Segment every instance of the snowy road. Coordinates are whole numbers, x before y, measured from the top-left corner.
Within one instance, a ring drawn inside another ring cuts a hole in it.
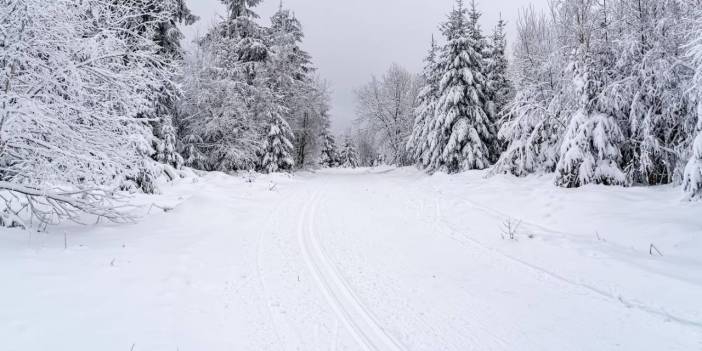
[[[700,206],[680,203],[671,189],[619,189],[605,192],[599,186],[572,192],[552,187],[548,179],[482,178],[481,174],[429,177],[412,170],[383,170],[328,171],[289,178],[282,176],[260,177],[254,183],[213,173],[198,182],[164,187],[164,195],[140,201],[176,206],[173,211],[149,215],[137,225],[66,226],[45,234],[5,231],[0,236],[0,350],[12,350],[412,350],[702,350],[702,219]],[[518,224],[517,240],[504,240],[502,226],[511,218]],[[653,240],[665,257],[652,257],[648,250]]]

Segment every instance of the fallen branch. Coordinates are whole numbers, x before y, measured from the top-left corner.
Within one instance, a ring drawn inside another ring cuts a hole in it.
[[[14,213],[15,219],[19,219],[20,212],[28,212],[30,219],[36,218],[42,225],[57,224],[63,220],[84,224],[80,219],[81,215],[86,214],[106,219],[112,222],[123,223],[134,222],[134,217],[122,211],[126,208],[115,193],[104,189],[81,189],[75,190],[45,189],[0,181],[0,190],[9,191],[17,201],[21,207],[17,212],[13,211],[14,202],[4,198],[5,208],[4,214]]]

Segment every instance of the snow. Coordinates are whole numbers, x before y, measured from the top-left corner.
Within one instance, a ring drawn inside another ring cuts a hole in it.
[[[6,229],[0,231],[0,338],[3,350],[151,350],[694,350],[702,348],[702,204],[685,202],[675,186],[619,188],[588,185],[576,190],[553,187],[553,176],[515,178],[501,175],[485,179],[486,171],[428,176],[411,168],[333,169],[294,175],[231,176],[215,173],[162,185],[162,194],[135,197],[143,217],[137,224],[60,225],[44,233]],[[506,221],[519,225],[514,240],[502,239]]]

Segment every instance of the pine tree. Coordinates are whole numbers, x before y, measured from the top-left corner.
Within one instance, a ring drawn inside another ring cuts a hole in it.
[[[294,160],[292,155],[293,151],[293,146],[291,142],[293,135],[290,126],[279,111],[271,113],[272,120],[269,129],[267,139],[264,144],[264,155],[262,161],[262,168],[267,173],[272,173],[280,171],[291,171],[294,166]]]
[[[320,160],[320,166],[327,168],[331,168],[339,166],[339,157],[337,154],[337,149],[334,137],[329,133],[324,133],[326,134],[322,137],[323,143]]]
[[[484,82],[475,88],[482,91],[482,101],[483,109],[488,117],[491,130],[490,138],[482,140],[488,145],[490,157],[490,162],[493,163],[497,160],[501,151],[499,147],[497,136],[497,128],[499,117],[494,100],[497,95],[496,88],[491,80],[492,76],[497,73],[493,64],[493,43],[484,36],[480,22],[482,15],[476,3],[476,0],[472,0],[467,13],[468,21],[468,29],[469,35],[473,38],[475,45],[475,49],[480,55],[477,59],[479,63],[478,69],[484,78]]]
[[[355,147],[351,141],[347,138],[343,149],[339,157],[339,160],[341,167],[348,168],[355,168],[359,167],[359,163],[358,154]]]
[[[425,168],[429,167],[430,163],[430,140],[435,139],[431,135],[434,122],[438,95],[440,76],[439,70],[437,64],[437,55],[438,49],[433,35],[428,56],[426,57],[424,71],[422,75],[422,79],[424,86],[421,90],[418,97],[418,105],[414,111],[415,119],[413,130],[407,145],[407,149],[410,156],[418,166]]]
[[[495,133],[489,117],[485,110],[485,78],[482,73],[482,66],[483,61],[480,44],[475,39],[466,19],[466,11],[462,0],[458,0],[456,9],[452,11],[447,22],[441,27],[447,41],[439,62],[442,76],[439,86],[439,96],[437,104],[436,121],[432,129],[433,140],[431,140],[430,169],[435,170],[443,169],[451,173],[469,169],[484,169],[490,165],[491,156],[491,143],[494,139]]]

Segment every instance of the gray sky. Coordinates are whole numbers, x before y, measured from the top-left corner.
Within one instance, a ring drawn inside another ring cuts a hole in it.
[[[394,61],[413,72],[420,72],[433,33],[439,38],[438,25],[445,20],[447,13],[453,8],[454,0],[284,0],[284,6],[293,10],[302,23],[306,37],[303,46],[312,56],[321,76],[329,82],[333,91],[332,110],[333,130],[338,133],[345,132],[355,117],[354,89],[366,83],[372,75],[381,75]],[[548,0],[479,0],[478,5],[483,13],[482,24],[485,33],[492,29],[501,13],[508,22],[510,33],[514,29],[512,25],[519,9],[531,2],[538,8],[544,8]],[[197,24],[185,30],[189,40],[206,32],[208,27],[226,13],[219,0],[187,0],[191,10],[202,18]],[[262,23],[269,23],[269,18],[278,8],[280,0],[265,0],[255,11],[262,17]]]

